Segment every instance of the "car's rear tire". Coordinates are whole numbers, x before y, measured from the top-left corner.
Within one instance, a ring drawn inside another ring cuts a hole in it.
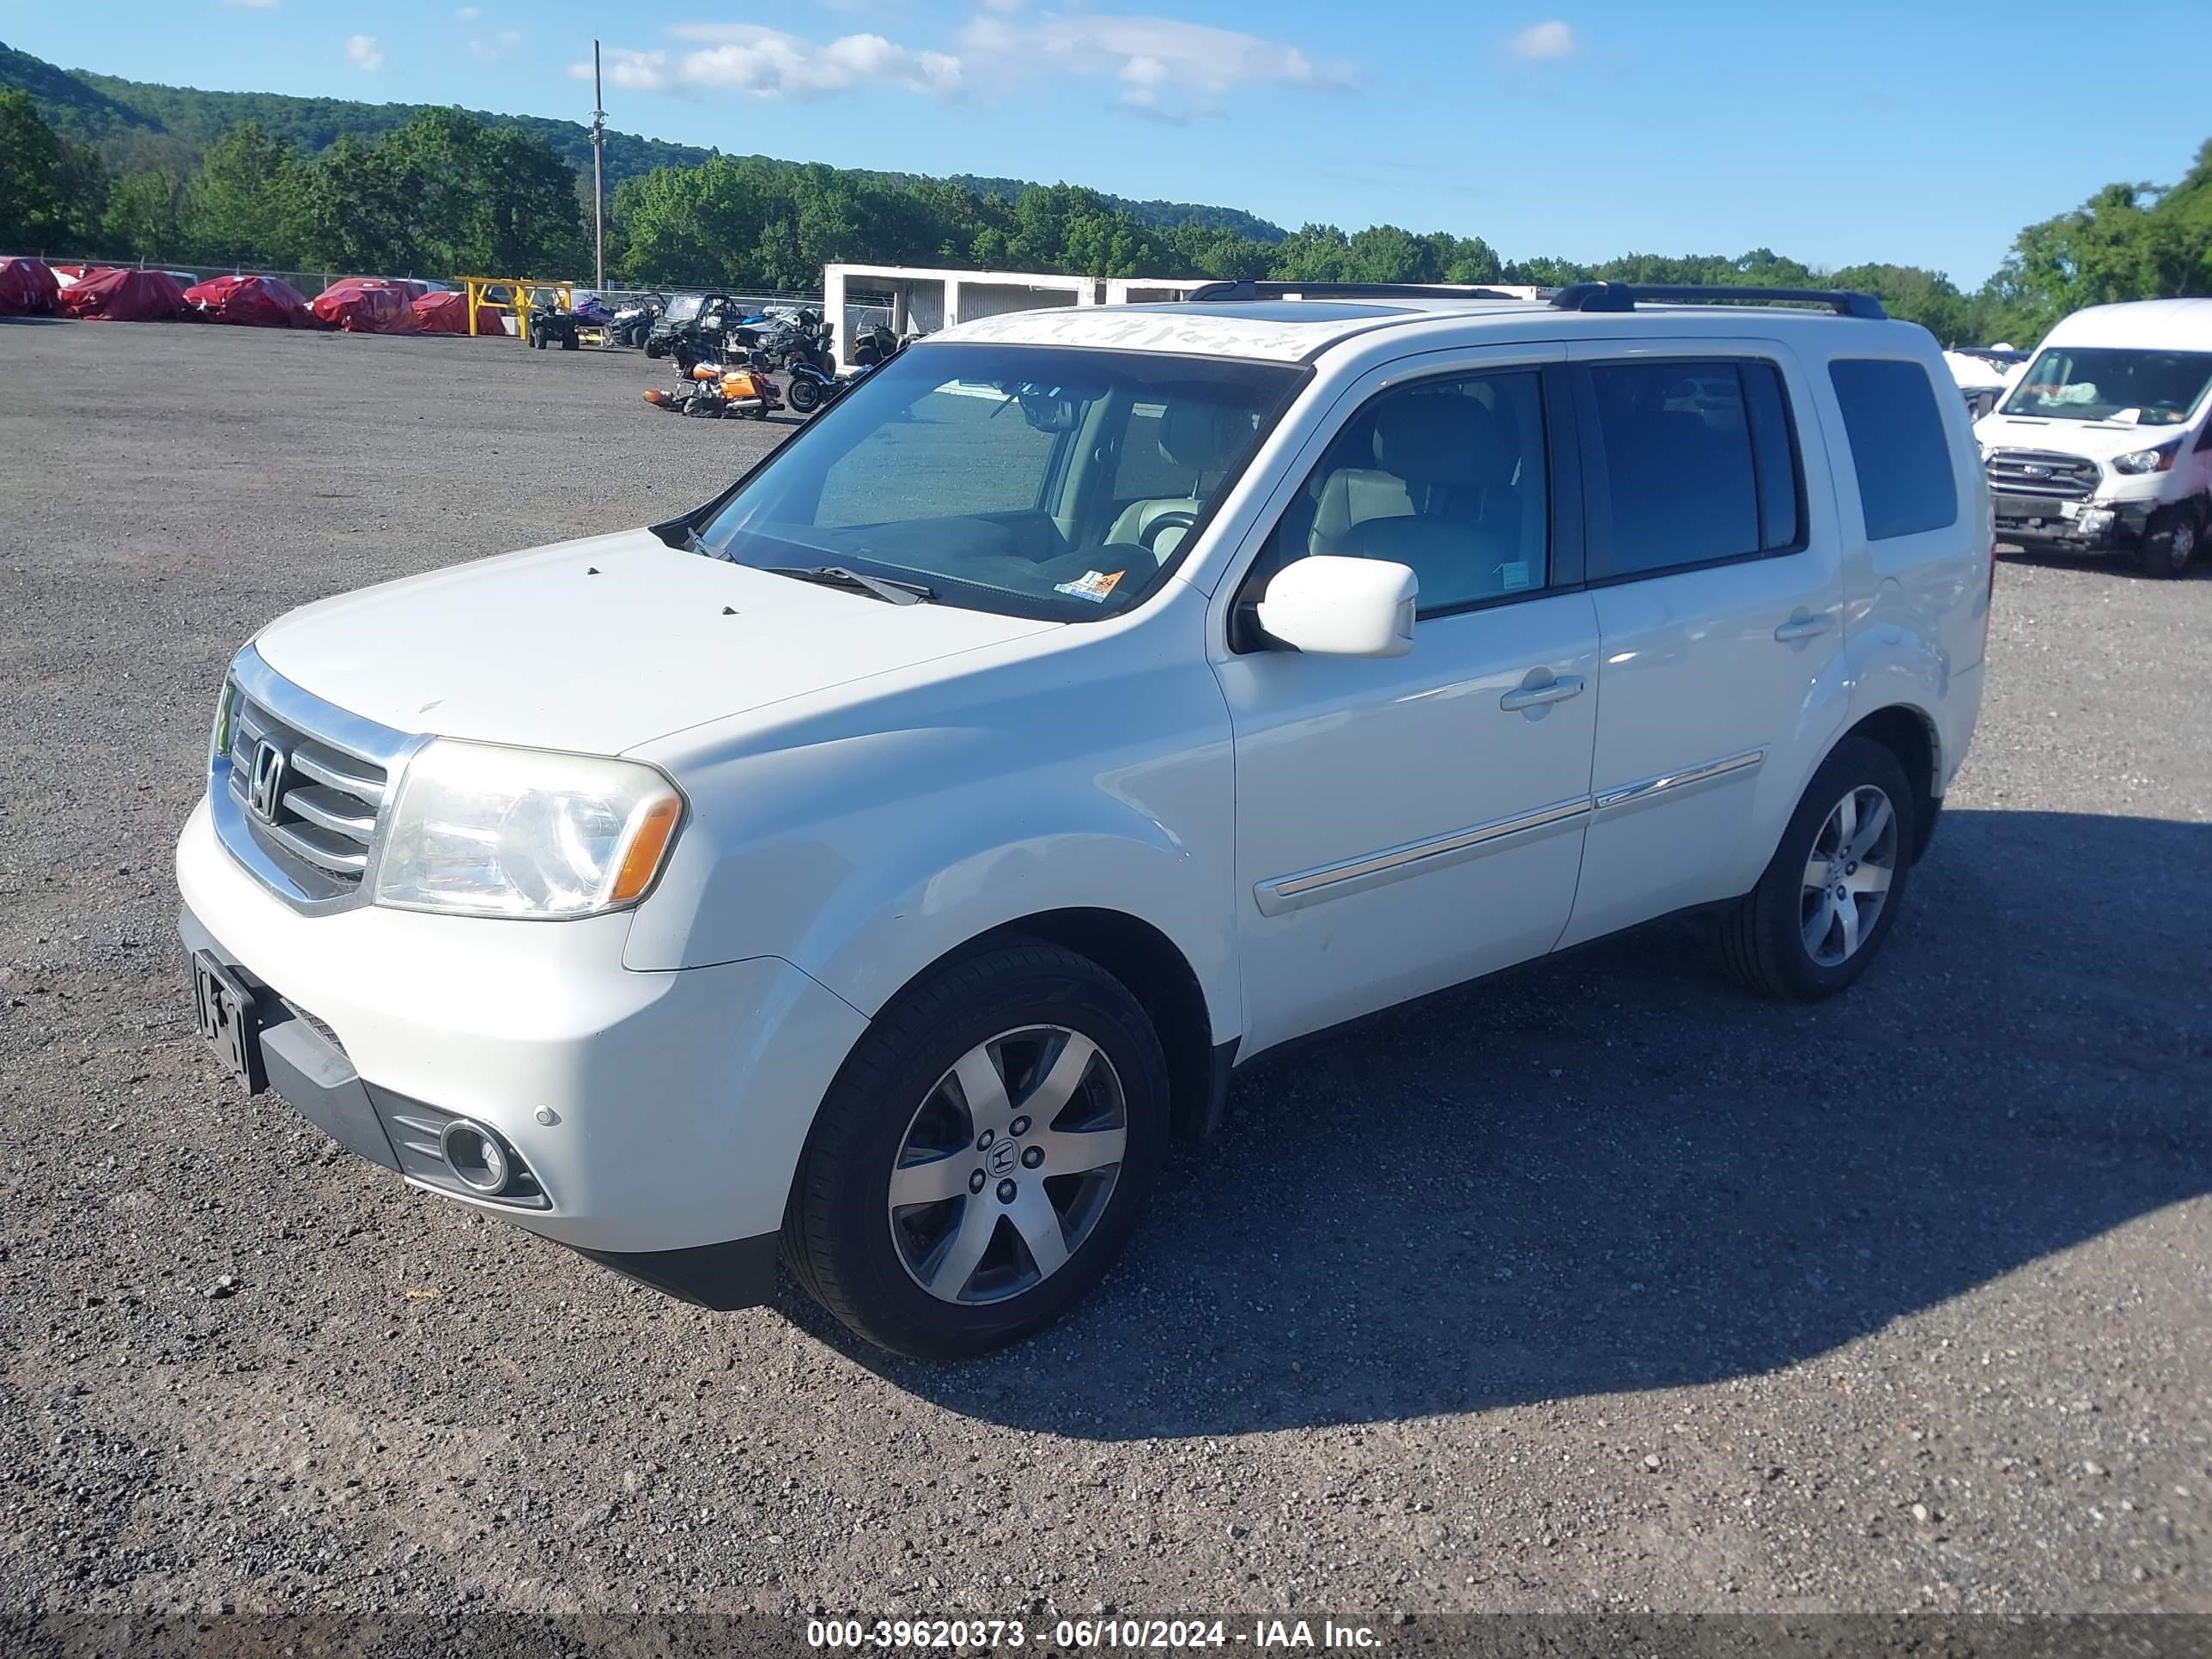
[[[953,1359],[986,1352],[1041,1329],[1092,1289],[1126,1243],[1158,1176],[1169,1127],[1167,1067],[1158,1036],[1134,996],[1094,962],[1053,945],[1018,939],[936,969],[879,1014],[848,1057],[823,1103],[804,1152],[786,1215],[782,1254],[802,1285],[836,1317],[876,1346],[921,1358]]]
[[[2196,551],[2202,532],[2197,512],[2191,506],[2182,504],[2162,508],[2149,518],[2137,550],[2138,567],[2145,575],[2168,578],[2182,576]]]
[[[1842,741],[1814,775],[1757,886],[1723,915],[1720,932],[1723,958],[1731,975],[1750,989],[1780,1000],[1812,1002],[1836,994],[1860,977],[1884,943],[1903,903],[1917,833],[1916,801],[1896,754],[1871,738],[1854,736]]]

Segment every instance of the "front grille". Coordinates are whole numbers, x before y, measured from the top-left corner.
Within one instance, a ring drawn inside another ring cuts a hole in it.
[[[247,830],[311,896],[328,899],[356,892],[361,884],[386,788],[386,769],[336,749],[241,695],[233,714],[228,788],[245,812]]]
[[[2057,452],[2000,448],[1990,453],[1984,465],[1990,489],[1996,494],[2030,496],[2056,501],[2087,499],[2095,490],[2102,476],[2095,461]]]
[[[310,913],[342,908],[362,902],[376,848],[379,820],[406,757],[421,741],[325,702],[274,672],[250,644],[232,662],[222,749],[210,757],[210,806],[216,836],[241,865],[292,907]]]

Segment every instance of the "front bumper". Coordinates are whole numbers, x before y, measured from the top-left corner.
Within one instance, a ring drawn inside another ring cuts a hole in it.
[[[1996,501],[1995,532],[1997,541],[2029,548],[2085,552],[2130,550],[2137,546],[2157,503],[2135,501],[2065,502],[2001,496]],[[2074,508],[2071,517],[2061,509]]]
[[[623,968],[627,915],[555,924],[432,916],[370,908],[303,916],[264,890],[216,839],[204,801],[186,825],[176,854],[187,947],[208,951],[253,991],[267,1079],[273,1091],[349,1149],[441,1196],[494,1214],[680,1293],[726,1306],[763,1296],[789,1185],[817,1107],[866,1020],[799,969],[773,957],[656,973]],[[471,1195],[394,1134],[394,1117],[449,1115],[488,1125],[521,1158],[540,1192],[529,1202]]]

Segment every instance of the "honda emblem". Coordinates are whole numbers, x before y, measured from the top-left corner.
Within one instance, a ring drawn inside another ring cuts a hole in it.
[[[288,758],[283,749],[268,738],[258,741],[253,751],[246,803],[254,815],[264,822],[273,824],[276,820],[284,785]]]

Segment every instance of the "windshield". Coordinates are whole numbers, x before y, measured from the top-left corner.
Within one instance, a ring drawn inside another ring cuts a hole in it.
[[[1155,587],[1212,504],[1224,494],[1304,377],[1300,368],[1237,361],[1055,347],[946,343],[915,346],[867,375],[748,481],[699,532],[705,550],[739,563],[785,569],[832,566],[923,586],[940,603],[1057,620],[1087,621],[1128,609]]]
[[[688,320],[696,315],[703,303],[703,296],[693,295],[678,295],[671,300],[664,314],[666,319],[672,321]]]
[[[2051,348],[2040,352],[2002,408],[2005,414],[2085,421],[2116,421],[2124,424],[2168,425],[2183,421],[2212,381],[2212,353],[2125,349]]]

